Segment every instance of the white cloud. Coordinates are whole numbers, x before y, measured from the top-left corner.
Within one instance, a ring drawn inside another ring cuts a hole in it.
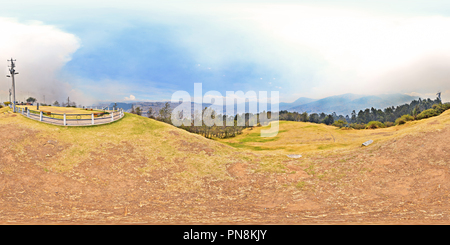
[[[129,97],[125,97],[125,101],[134,101],[136,99],[134,95],[130,95]]]
[[[24,23],[20,23],[13,19],[5,18],[0,18],[0,29],[3,33],[0,39],[0,57],[3,61],[0,65],[5,72],[1,76],[0,90],[4,91],[8,91],[11,86],[11,79],[5,77],[9,72],[7,67],[9,64],[6,60],[12,58],[16,59],[16,71],[20,73],[16,77],[16,100],[22,101],[25,97],[32,96],[43,102],[44,96],[47,103],[57,100],[65,99],[72,95],[81,100],[78,92],[72,90],[69,84],[60,80],[57,76],[57,72],[71,59],[71,55],[81,46],[78,38],[72,34],[60,30],[53,26],[48,25],[35,21]],[[7,96],[7,94],[2,93],[1,96]]]
[[[319,87],[320,93],[374,93],[399,92],[412,86],[416,89],[425,89],[429,87],[444,89],[450,89],[450,83],[444,84],[444,72],[442,64],[449,64],[450,58],[450,18],[439,16],[398,16],[376,15],[354,10],[331,9],[293,5],[264,5],[260,7],[244,10],[265,32],[269,32],[279,39],[279,43],[284,42],[292,48],[291,54],[299,56],[295,49],[308,50],[324,61],[321,68],[317,67],[316,75],[319,81],[314,86]],[[293,65],[287,65],[284,75],[296,69]],[[308,81],[300,81],[291,76],[292,81],[303,86]],[[425,76],[431,76],[436,79],[425,81]],[[413,74],[420,75],[422,80],[415,79]]]

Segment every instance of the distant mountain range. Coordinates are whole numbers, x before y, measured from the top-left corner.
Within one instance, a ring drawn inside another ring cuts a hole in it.
[[[285,110],[293,112],[319,113],[323,112],[329,114],[335,112],[339,115],[350,115],[353,110],[357,111],[369,108],[383,109],[387,107],[401,105],[418,99],[419,97],[415,96],[411,96],[404,94],[398,94],[369,95],[360,95],[347,93],[347,94],[332,96],[321,99],[314,99],[302,97],[291,103],[283,102],[279,103],[279,110]],[[126,111],[130,111],[132,105],[141,107],[145,113],[151,106],[156,112],[163,108],[166,102],[162,101],[163,102],[149,102],[117,103],[118,107],[122,108]],[[204,103],[201,108],[212,106],[212,108],[216,110],[220,109],[219,107]],[[115,103],[103,103],[96,106],[107,106],[112,107]],[[172,109],[178,106],[179,103],[170,103]],[[249,112],[249,106],[249,102],[245,103],[246,112]],[[235,105],[235,110],[243,114],[243,110],[238,110],[239,105]],[[194,112],[194,103],[191,103],[191,111]],[[225,113],[226,111],[225,104],[222,109]],[[270,104],[268,104],[268,110],[270,110]],[[255,113],[258,111],[251,111],[250,112]]]
[[[294,105],[285,110],[291,111],[313,113],[319,113],[323,112],[329,114],[335,112],[339,115],[350,115],[353,110],[357,111],[369,108],[383,109],[387,107],[401,105],[418,99],[419,97],[415,96],[411,96],[404,94],[386,94],[374,96],[369,94],[369,96],[352,94],[344,94],[342,95],[332,96],[311,102],[299,105]]]
[[[283,102],[279,103],[279,110],[289,110],[294,107],[299,106],[310,103],[318,100],[304,97],[301,97],[295,101],[291,103],[289,103]]]

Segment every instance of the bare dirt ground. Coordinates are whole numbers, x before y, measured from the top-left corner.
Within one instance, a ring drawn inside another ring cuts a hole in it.
[[[179,174],[192,168],[184,164],[188,159],[178,157],[168,165],[167,156],[156,154],[154,158],[136,157],[133,142],[123,141],[116,147],[105,145],[91,151],[89,158],[69,171],[49,171],[44,163],[72,146],[46,135],[42,136],[38,130],[16,124],[5,124],[0,129],[0,223],[5,224],[228,224],[436,224],[449,223],[450,161],[450,129],[446,128],[413,136],[407,136],[367,147],[330,155],[317,155],[301,159],[282,158],[277,162],[286,170],[281,172],[258,171],[267,156],[253,152],[233,150],[226,157],[229,161],[225,168],[230,179],[199,178],[200,188],[193,190],[176,189],[167,187],[179,180]],[[219,149],[206,144],[178,139],[172,146],[178,150],[209,157],[219,154]],[[140,174],[139,169],[150,161],[158,161],[160,167],[152,169],[148,174]],[[19,151],[14,145],[24,141],[33,142]],[[174,131],[170,134],[176,138],[181,131]],[[97,153],[103,148],[103,154]]]

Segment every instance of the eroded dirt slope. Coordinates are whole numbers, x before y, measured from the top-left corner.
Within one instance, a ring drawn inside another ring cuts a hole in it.
[[[5,223],[188,223],[234,223],[238,224],[257,223],[269,224],[274,223],[300,224],[309,223],[433,223],[449,221],[449,175],[450,129],[446,126],[441,129],[413,134],[379,143],[375,142],[369,147],[318,154],[297,159],[291,159],[282,154],[238,150],[160,123],[149,119],[128,115],[120,122],[95,128],[73,129],[45,125],[8,113],[0,115],[0,222]],[[128,123],[143,125],[144,129],[129,127]],[[85,145],[79,138],[89,139],[95,143]],[[442,123],[437,120],[429,120],[424,123]]]

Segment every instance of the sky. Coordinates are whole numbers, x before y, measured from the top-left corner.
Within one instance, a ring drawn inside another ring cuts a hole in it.
[[[450,102],[450,5],[438,0],[418,1],[360,1],[248,1],[213,1],[135,1],[27,1],[17,0],[0,8],[0,58],[4,59],[3,66],[4,76],[0,80],[0,100],[7,101],[11,79],[6,77],[8,66],[7,59],[16,58],[16,95],[19,101],[32,96],[45,103],[68,99],[84,105],[106,101],[124,102],[169,100],[175,91],[186,91],[194,96],[194,83],[202,83],[202,92],[217,91],[224,95],[229,91],[279,91],[281,102],[292,102],[300,97],[319,98],[348,93],[373,95],[388,93],[400,93],[435,98],[436,92],[441,91],[443,100]]]

